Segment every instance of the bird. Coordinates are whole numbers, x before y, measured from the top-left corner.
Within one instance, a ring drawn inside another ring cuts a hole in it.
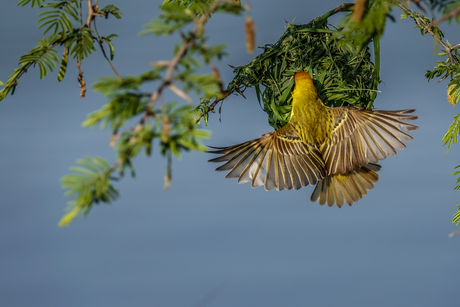
[[[208,161],[211,162],[226,162],[215,170],[220,171],[229,171],[225,178],[238,178],[238,183],[251,182],[252,189],[263,185],[267,191],[275,188],[279,191],[292,189],[297,190],[308,185],[316,186],[309,200],[331,207],[335,204],[340,208],[346,203],[350,206],[368,193],[379,179],[378,171],[382,168],[378,162],[396,154],[396,150],[407,148],[403,142],[410,142],[414,138],[405,132],[414,131],[419,127],[404,122],[416,120],[419,116],[411,115],[416,109],[395,110],[397,111],[371,110],[355,106],[329,107],[324,104],[318,95],[310,73],[301,71],[294,74],[294,88],[292,92],[292,106],[290,120],[286,125],[274,131],[262,134],[259,138],[228,147],[210,147],[209,153],[221,155]]]

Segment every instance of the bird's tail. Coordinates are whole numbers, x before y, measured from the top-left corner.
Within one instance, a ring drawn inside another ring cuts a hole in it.
[[[357,170],[352,170],[344,174],[331,174],[324,179],[319,181],[318,182],[311,196],[311,201],[316,202],[319,198],[319,204],[323,205],[327,203],[331,208],[336,203],[339,208],[343,206],[344,202],[347,202],[350,206],[367,194],[367,191],[374,188],[374,183],[378,181],[379,176],[376,172],[381,169],[381,165],[369,163]]]

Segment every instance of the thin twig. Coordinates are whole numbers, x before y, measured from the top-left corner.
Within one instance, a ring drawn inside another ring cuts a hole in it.
[[[415,22],[419,24],[425,29],[425,31],[432,35],[445,50],[449,58],[449,61],[452,63],[450,64],[455,64],[455,61],[451,52],[451,48],[446,45],[442,40],[441,38],[434,34],[428,26],[421,21],[420,20]]]
[[[452,51],[452,47],[447,46],[443,41],[441,38],[434,34],[435,33],[431,30],[432,28],[431,26],[427,25],[422,21],[414,18],[414,20],[416,24],[421,26],[425,31],[433,36],[443,48],[446,52],[448,56],[451,63],[451,64],[455,64],[456,63],[451,52]],[[419,15],[421,15],[408,9],[399,3],[395,4],[402,10],[406,13],[410,15],[412,14]]]
[[[93,7],[92,0],[87,0],[88,12],[87,20],[85,25],[84,26],[88,28],[91,28],[91,23],[94,18],[95,17],[97,16],[104,17],[104,15],[96,13]]]
[[[460,43],[455,45],[449,48],[452,50],[457,49],[459,46],[460,48]]]
[[[36,64],[36,61],[32,61],[28,63],[22,71],[10,84],[14,82],[14,83],[18,83],[20,78],[26,73],[31,66]],[[54,43],[55,44],[50,45],[44,53],[48,52],[49,50],[54,48],[55,47],[59,44],[62,43],[62,40],[59,40]]]
[[[355,5],[355,3],[344,3],[342,4],[341,4],[336,8],[332,11],[331,15],[333,15],[341,11],[346,10],[351,7]]]
[[[113,71],[115,73],[119,80],[122,80],[122,78],[114,67],[111,61],[106,54],[105,49],[104,50],[102,39],[97,30],[96,21],[97,20],[94,20],[94,24],[96,35],[97,33],[97,38],[93,36],[92,36],[99,44],[102,51],[104,57],[105,57]]]
[[[217,104],[227,98],[230,94],[227,92],[225,92],[223,97],[220,98],[215,100],[215,101],[208,106],[208,110],[201,113],[200,116],[197,121],[199,121],[202,117],[210,112],[216,113],[215,112],[215,108]]]
[[[83,27],[83,18],[82,5],[82,1],[84,0],[80,0],[80,27]]]
[[[454,10],[446,14],[445,14],[438,19],[435,20],[431,22],[430,26],[436,26],[441,23],[451,18],[457,17],[460,13],[460,6]]]

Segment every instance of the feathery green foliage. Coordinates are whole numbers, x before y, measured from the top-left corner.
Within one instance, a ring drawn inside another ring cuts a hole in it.
[[[436,77],[441,78],[440,81],[450,77],[451,79],[448,85],[448,92],[447,94],[449,103],[454,104],[458,103],[460,96],[460,58],[458,52],[458,46],[453,47],[449,41],[443,42],[444,35],[438,27],[431,24],[431,19],[420,14],[404,9],[405,12],[401,15],[401,19],[405,19],[410,16],[413,19],[423,35],[430,31],[435,38],[437,43],[443,44],[444,49],[437,55],[445,59],[442,61],[435,61],[438,63],[433,70],[427,70],[425,76],[428,81]],[[448,145],[446,152],[448,152],[452,144],[457,144],[460,133],[460,114],[457,114],[443,138],[443,145]],[[428,2],[431,10],[441,12],[443,15],[449,13],[460,7],[460,1],[456,0],[430,0]],[[458,209],[453,218],[453,223],[460,224],[460,205],[457,205]],[[460,189],[460,178],[458,177],[455,190]],[[460,174],[459,165],[456,170],[452,175],[456,175]],[[455,20],[459,22],[459,16],[457,13]],[[449,18],[448,21],[451,22],[454,18]]]
[[[384,0],[367,1],[367,9],[362,20],[358,22],[353,21],[352,14],[347,14],[337,26],[341,30],[336,32],[336,36],[352,42],[355,47],[359,50],[368,45],[372,39],[381,37],[384,29],[387,17],[394,19],[389,13],[392,5],[392,1]]]
[[[449,151],[452,144],[457,144],[460,133],[460,114],[457,114],[454,118],[454,119],[447,132],[444,136],[443,139],[443,146],[447,144],[448,144],[448,147],[446,153]]]
[[[76,199],[69,202],[69,206],[70,210],[67,214],[63,216],[59,223],[60,226],[67,226],[78,213],[83,210],[83,214],[86,215],[94,204],[103,203],[110,203],[118,197],[118,192],[110,182],[110,175],[114,169],[103,159],[99,157],[94,158],[88,157],[83,158],[76,161],[80,166],[71,167],[70,170],[74,172],[61,179],[63,189],[67,189],[66,196],[76,195]]]
[[[105,15],[106,19],[110,16],[108,15],[112,15],[117,19],[121,19],[122,12],[116,6],[112,5],[107,5],[107,6],[99,10],[98,13],[101,14]]]
[[[458,225],[460,224],[460,204],[458,205],[457,206],[457,211],[454,215],[453,218],[452,223]],[[452,172],[452,176],[459,175],[460,173],[460,165],[459,165],[455,167],[456,170],[453,174]],[[460,189],[460,176],[456,181],[456,185],[455,190],[456,190]]]
[[[460,1],[458,0],[429,0],[427,1],[430,11],[435,11],[443,15],[451,12],[458,8],[460,5]],[[457,16],[449,18],[448,20],[449,24],[455,17],[457,24],[460,20],[460,16],[458,14]]]
[[[21,0],[17,5],[25,6],[26,5],[30,3],[31,3],[31,6],[34,7],[36,5],[40,7],[42,6],[42,1],[43,3],[47,0]]]
[[[158,19],[153,20],[144,26],[144,30],[139,34],[142,35],[150,34],[161,35],[168,35],[182,28],[186,25],[192,23],[194,19],[196,14],[180,5],[175,3],[169,3],[162,6],[163,13],[160,14]]]
[[[14,94],[14,92],[21,76],[33,65],[38,65],[40,73],[40,79],[42,79],[48,74],[48,70],[54,71],[53,69],[57,64],[59,60],[56,54],[57,52],[55,48],[57,44],[55,36],[46,38],[37,41],[39,45],[35,47],[27,54],[20,57],[19,61],[20,67],[15,69],[13,73],[8,78],[2,90],[0,90],[0,101],[4,99],[9,93]]]
[[[65,48],[61,61],[60,69],[59,72],[58,77],[58,81],[61,82],[64,78],[67,69],[68,59],[69,49],[67,48]]]
[[[449,103],[454,104],[458,103],[460,96],[460,58],[458,52],[459,45],[455,47],[447,40],[444,43],[444,35],[440,29],[432,24],[432,19],[415,12],[411,11],[400,5],[399,7],[405,12],[401,15],[401,19],[407,19],[408,16],[415,21],[416,25],[420,30],[421,36],[430,33],[435,39],[437,49],[440,44],[444,49],[437,54],[444,59],[441,61],[435,61],[438,63],[433,70],[427,70],[425,76],[428,81],[436,77],[441,78],[439,82],[449,77],[451,78],[448,87],[447,96]],[[460,8],[460,0],[429,0],[428,3],[430,11],[437,11],[443,14],[447,14],[459,8]],[[446,152],[448,152],[452,144],[457,144],[460,133],[460,114],[455,116],[453,121],[443,138],[443,145],[448,145]],[[453,223],[460,223],[460,206],[453,217]],[[458,178],[455,190],[460,189],[460,178]],[[456,175],[460,174],[460,170],[456,170],[452,175]],[[455,18],[458,23],[460,21],[458,13]],[[448,21],[451,22],[453,18],[449,18]],[[458,169],[460,165],[455,168]]]
[[[210,5],[215,1],[213,0],[164,0],[161,6],[162,9],[164,10],[167,6],[171,4],[178,5],[184,7],[188,9],[195,15],[201,15],[208,11],[210,7]]]
[[[113,167],[104,170],[105,177],[97,178],[110,178],[110,174],[116,171],[123,177],[128,168],[133,178],[135,174],[133,159],[140,153],[144,151],[147,156],[151,156],[154,144],[158,144],[159,153],[167,159],[165,187],[169,187],[172,174],[172,157],[179,159],[184,151],[205,151],[206,147],[202,145],[202,140],[209,138],[210,132],[198,129],[197,120],[199,116],[191,105],[181,105],[177,102],[157,103],[158,96],[164,91],[169,89],[179,97],[188,101],[190,92],[209,99],[221,97],[220,88],[221,80],[211,73],[203,73],[203,65],[211,66],[213,61],[221,59],[225,54],[225,45],[208,46],[206,37],[197,35],[197,29],[202,21],[186,7],[175,3],[163,5],[163,11],[158,18],[145,26],[141,34],[170,35],[179,30],[183,31],[182,42],[174,47],[174,59],[164,64],[156,64],[153,69],[136,76],[114,77],[104,77],[94,84],[93,89],[107,97],[108,101],[101,109],[89,114],[83,126],[88,127],[100,124],[102,128],[109,128],[113,130],[111,145],[115,147],[118,153],[117,162]],[[84,208],[89,209],[95,201],[84,193],[93,182],[95,177],[89,175],[84,178],[80,176],[77,187],[72,190],[77,196],[77,200],[71,204],[76,208],[64,216],[61,225],[68,223]],[[92,33],[89,28],[74,34],[87,35],[87,38],[81,38],[82,45],[87,49],[79,51],[69,45],[70,54],[86,56],[92,51],[90,39]],[[112,189],[101,179],[106,185],[96,200],[113,200]],[[100,37],[99,42],[107,42],[111,49],[111,59],[113,55],[110,39],[114,36]],[[145,85],[158,87],[157,92],[144,92]],[[134,127],[122,131],[127,122],[138,121]],[[194,29],[186,31],[187,25],[195,25]],[[175,84],[179,82],[184,85],[181,90]],[[168,74],[170,79],[166,81]]]
[[[455,224],[456,222],[457,227],[460,223],[460,204],[456,206],[457,208],[457,212],[454,214],[452,223]]]
[[[40,72],[40,79],[43,79],[48,73],[48,69],[52,71],[57,64],[59,60],[55,47],[56,43],[55,44],[56,39],[52,36],[53,37],[46,38],[37,41],[39,45],[35,47],[26,55],[21,56],[19,60],[19,64],[23,66],[29,66],[32,64],[38,65]]]
[[[73,29],[72,18],[74,22],[79,22],[78,10],[79,8],[79,0],[72,0],[68,1],[63,1],[47,4],[41,8],[53,8],[38,14],[38,17],[43,17],[38,20],[39,28],[46,27],[43,34],[47,34],[51,29],[55,29],[52,33],[54,36],[60,33],[64,39],[69,31],[70,33]]]

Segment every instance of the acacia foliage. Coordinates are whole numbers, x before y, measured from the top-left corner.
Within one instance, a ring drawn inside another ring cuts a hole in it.
[[[190,3],[164,2],[160,16],[146,24],[140,35],[177,35],[179,40],[172,50],[172,59],[166,63],[155,63],[152,68],[136,76],[120,76],[112,63],[116,55],[113,41],[117,34],[99,34],[95,25],[96,18],[113,16],[120,20],[122,16],[121,10],[110,3],[101,9],[92,2],[92,9],[85,17],[79,0],[22,0],[17,5],[39,7],[38,23],[43,32],[44,37],[38,40],[38,46],[19,58],[19,67],[11,74],[0,92],[0,100],[14,93],[20,80],[29,69],[38,67],[41,79],[47,76],[59,65],[58,81],[64,78],[69,62],[74,61],[79,69],[78,79],[81,87],[81,96],[85,97],[86,85],[80,63],[97,51],[101,51],[116,76],[102,78],[93,85],[93,90],[107,96],[107,102],[102,108],[91,113],[83,123],[85,127],[100,125],[113,131],[111,144],[117,151],[116,163],[112,164],[100,157],[87,157],[77,160],[78,165],[70,168],[70,173],[62,178],[62,186],[70,198],[68,211],[59,222],[60,226],[68,225],[81,211],[85,216],[95,204],[113,202],[119,195],[114,183],[123,177],[127,170],[134,177],[136,172],[132,160],[143,152],[150,157],[155,146],[167,162],[165,187],[169,187],[172,173],[171,166],[173,157],[178,158],[186,151],[205,151],[202,140],[209,138],[210,132],[199,128],[197,122],[198,116],[190,102],[190,93],[209,98],[220,97],[221,82],[211,68],[214,62],[225,55],[225,45],[209,46],[203,25],[212,13],[223,12],[237,14],[243,10],[237,1],[199,1],[202,11],[190,10]],[[156,102],[165,90],[171,90],[180,101]],[[138,122],[130,128],[128,123]],[[59,58],[59,48],[63,54]],[[149,93],[146,88],[152,89]]]

